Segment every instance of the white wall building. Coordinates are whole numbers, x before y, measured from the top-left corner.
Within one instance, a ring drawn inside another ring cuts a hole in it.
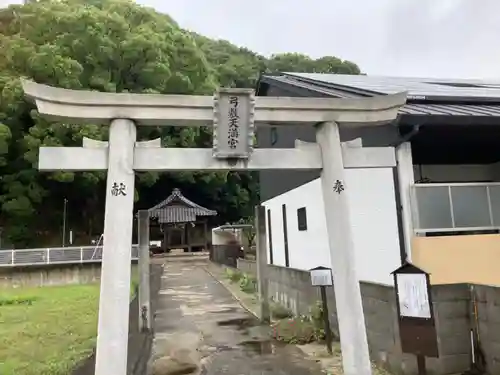
[[[476,80],[443,80],[419,78],[354,76],[338,74],[283,73],[278,75],[263,75],[256,90],[259,96],[282,96],[358,98],[408,91],[407,103],[400,109],[397,121],[383,126],[339,129],[342,143],[361,138],[363,147],[395,147],[397,163],[392,179],[391,170],[345,170],[358,277],[362,281],[392,283],[389,274],[405,258],[429,273],[432,284],[469,283],[500,285],[500,274],[497,266],[500,261],[500,94],[499,82]],[[288,247],[289,267],[305,269],[329,264],[328,244],[322,210],[322,196],[318,179],[320,172],[282,171],[260,171],[260,194],[263,204],[271,210],[271,241],[274,264],[286,266],[285,254]],[[283,127],[271,126],[258,128],[259,147],[292,148],[297,140],[316,143],[316,128],[302,125]],[[298,230],[297,208],[306,209],[307,230]],[[282,204],[286,207],[287,247],[284,241]]]
[[[346,189],[344,193],[348,195],[355,250],[357,271],[359,280],[385,284],[393,284],[391,272],[401,264],[399,237],[393,173],[391,168],[376,168],[372,169],[346,169]],[[267,215],[268,238],[269,260],[276,265],[287,266],[287,251],[289,267],[306,270],[319,266],[331,267],[320,179],[314,180],[262,203],[266,207]],[[288,239],[285,247],[285,235]],[[304,228],[304,216],[306,224]]]

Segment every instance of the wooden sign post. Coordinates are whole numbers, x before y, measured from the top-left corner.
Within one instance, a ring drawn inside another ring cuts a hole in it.
[[[332,270],[329,268],[319,266],[310,270],[311,282],[313,286],[319,286],[320,288],[322,304],[322,314],[324,325],[326,346],[329,354],[333,354],[332,345],[332,334],[330,325],[328,308],[326,290],[326,286],[332,286],[333,284]]]
[[[396,294],[396,299],[399,324],[400,340],[403,353],[416,354],[418,372],[419,375],[427,375],[425,357],[439,357],[438,351],[437,338],[430,286],[429,273],[407,262],[393,272]]]

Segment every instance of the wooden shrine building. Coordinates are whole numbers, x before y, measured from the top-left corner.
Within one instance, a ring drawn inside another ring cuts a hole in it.
[[[208,227],[208,217],[217,215],[217,211],[208,209],[197,204],[184,197],[179,189],[175,188],[169,197],[148,210],[150,219],[157,222],[163,235],[162,245],[163,251],[169,252],[173,249],[182,249],[187,252],[208,250],[211,237],[211,233]]]

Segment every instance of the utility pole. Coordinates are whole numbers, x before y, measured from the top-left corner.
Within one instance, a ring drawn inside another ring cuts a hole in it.
[[[68,201],[65,197],[64,199],[63,218],[62,238],[62,247],[65,247],[66,245],[66,225],[67,207],[67,203]]]

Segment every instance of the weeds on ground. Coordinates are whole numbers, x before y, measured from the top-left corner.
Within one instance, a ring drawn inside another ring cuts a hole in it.
[[[234,283],[239,282],[242,277],[243,277],[243,273],[240,271],[239,270],[230,268],[226,268],[225,271],[225,275],[228,280],[232,283]]]
[[[293,312],[289,309],[278,302],[275,301],[271,299],[270,306],[271,315],[272,319],[276,319],[277,320],[289,318],[293,317]]]
[[[24,305],[32,305],[34,301],[35,302],[37,298],[32,296],[5,296],[0,295],[0,306]]]
[[[325,337],[325,330],[323,318],[323,306],[321,301],[317,301],[310,309],[310,318],[312,323],[315,328],[315,332],[316,336],[319,340],[323,340]]]
[[[317,340],[316,331],[314,325],[309,317],[300,316],[281,320],[280,320],[273,324],[272,329],[272,335],[275,340],[291,344],[301,344],[299,345],[310,343]]]
[[[257,279],[253,276],[242,272],[236,269],[226,268],[225,271],[225,276],[229,281],[229,282],[233,284],[235,283],[239,283],[240,290],[244,292],[249,294],[257,292]]]
[[[318,301],[315,305],[310,308],[310,315],[293,317],[291,311],[276,302],[272,302],[271,309],[274,318],[280,319],[273,326],[273,336],[276,340],[292,344],[306,344],[315,341],[322,341],[325,337],[325,332],[323,318],[323,310],[321,302]]]
[[[257,280],[254,276],[247,274],[243,274],[243,276],[240,280],[240,290],[246,293],[255,293],[257,290]]]

